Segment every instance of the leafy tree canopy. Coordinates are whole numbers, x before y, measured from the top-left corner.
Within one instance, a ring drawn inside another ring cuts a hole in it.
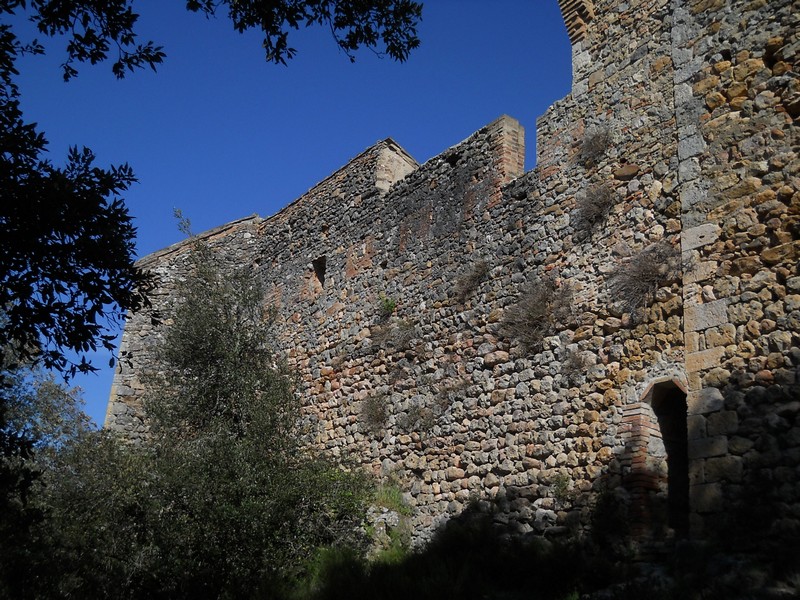
[[[194,249],[194,272],[179,289],[180,302],[164,335],[159,374],[148,382],[146,404],[153,434],[141,445],[126,445],[105,431],[87,435],[64,447],[43,477],[46,485],[37,499],[48,517],[34,530],[44,552],[30,556],[32,578],[18,597],[143,598],[228,598],[281,597],[287,586],[303,574],[317,547],[344,544],[358,545],[363,541],[358,531],[372,490],[367,478],[302,449],[298,402],[286,373],[270,348],[272,336],[269,319],[264,319],[264,297],[249,271],[224,272],[209,249],[199,244]]]
[[[21,43],[8,23],[0,23],[0,240],[0,309],[5,316],[0,323],[0,352],[7,354],[10,348],[24,360],[32,360],[66,374],[95,370],[85,356],[100,347],[113,350],[113,332],[125,311],[139,309],[146,301],[147,277],[134,264],[135,229],[121,195],[137,180],[128,165],[99,168],[90,149],[71,148],[64,168],[55,167],[46,157],[47,141],[34,124],[25,122],[19,106],[19,91],[14,82],[16,58],[26,53],[41,54],[44,48],[35,41]],[[303,26],[327,26],[339,47],[353,61],[355,50],[364,47],[403,62],[419,43],[415,30],[421,17],[421,4],[407,0],[187,0],[187,10],[211,16],[224,10],[239,33],[254,28],[264,33],[263,45],[268,62],[285,64],[297,52],[289,43],[289,33]],[[0,16],[26,14],[42,35],[66,39],[66,58],[62,66],[65,81],[77,75],[77,64],[112,61],[112,70],[118,78],[142,66],[155,69],[165,58],[164,50],[151,41],[141,42],[135,30],[138,17],[132,0],[0,0]]]

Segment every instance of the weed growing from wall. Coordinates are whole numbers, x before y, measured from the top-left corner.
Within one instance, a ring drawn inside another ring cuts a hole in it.
[[[555,334],[563,323],[571,316],[572,294],[571,289],[565,285],[557,286],[553,278],[547,277],[530,282],[522,291],[516,303],[506,310],[502,322],[502,331],[506,336],[519,342],[526,352],[532,353],[539,349],[544,338]]]
[[[575,494],[574,490],[571,487],[571,479],[566,473],[559,473],[554,478],[551,486],[553,497],[558,503],[561,508],[565,508],[574,500]]]
[[[679,278],[681,274],[681,259],[679,250],[663,240],[649,246],[625,262],[619,264],[611,274],[608,280],[608,288],[610,296],[624,312],[628,312],[632,315],[636,314],[652,302],[658,289]]]
[[[592,185],[576,198],[576,207],[573,220],[573,227],[576,232],[589,232],[596,225],[602,222],[606,217],[613,206],[616,199],[616,194],[613,188],[609,184]]]
[[[473,265],[471,269],[457,280],[454,291],[455,298],[460,303],[464,303],[468,297],[476,291],[481,283],[487,276],[490,270],[488,262],[480,260]]]
[[[594,167],[605,154],[611,143],[611,135],[608,127],[596,127],[586,131],[582,141],[581,147],[580,160],[583,165],[588,168]]]
[[[413,508],[406,502],[402,491],[397,483],[390,481],[380,485],[376,490],[373,502],[376,506],[384,508],[397,513],[403,516],[409,516],[413,514]]]

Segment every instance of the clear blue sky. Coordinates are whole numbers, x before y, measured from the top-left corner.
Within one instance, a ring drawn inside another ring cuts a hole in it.
[[[63,41],[47,41],[47,57],[28,57],[19,63],[23,111],[27,120],[38,122],[49,140],[51,159],[60,165],[70,144],[93,149],[101,166],[129,162],[140,181],[125,197],[138,229],[137,255],[142,256],[180,240],[172,210],[180,207],[198,232],[253,213],[270,216],[378,140],[391,137],[422,163],[505,113],[517,118],[527,130],[527,170],[535,165],[535,119],[569,91],[571,72],[569,43],[556,0],[427,0],[424,7],[420,46],[403,65],[367,52],[358,53],[355,65],[337,50],[327,30],[317,28],[298,31],[292,44],[299,53],[286,67],[265,64],[258,34],[238,35],[223,16],[209,20],[186,11],[181,0],[140,0],[133,5],[141,15],[139,35],[163,45],[168,57],[157,73],[139,70],[118,82],[111,74],[110,63],[81,67],[78,78],[64,84],[58,66],[64,60]],[[100,374],[77,378],[74,382],[84,388],[87,413],[102,425],[113,372],[106,367]],[[99,353],[95,364],[104,368],[110,357]]]

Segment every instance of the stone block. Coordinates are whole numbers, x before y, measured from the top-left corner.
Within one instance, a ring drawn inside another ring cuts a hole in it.
[[[708,223],[684,230],[681,235],[681,250],[685,251],[701,247],[714,242],[719,238],[719,234],[721,230],[719,226],[713,223]]]
[[[705,473],[705,460],[697,460],[693,461],[689,464],[689,481],[692,486],[704,483]]]
[[[678,145],[678,156],[681,161],[703,153],[706,149],[706,145],[701,135],[697,134],[683,139],[679,140]]]
[[[690,491],[690,505],[692,510],[701,513],[719,512],[723,506],[723,499],[722,488],[719,483],[706,483],[697,485],[691,486]]]
[[[701,415],[691,415],[687,417],[687,431],[688,439],[697,439],[706,437],[707,433],[706,418]]]
[[[710,279],[716,272],[719,266],[717,262],[713,261],[704,261],[693,264],[691,267],[685,274],[684,279],[685,283],[689,284],[704,281]]]
[[[724,407],[724,398],[721,392],[716,388],[705,388],[699,391],[687,393],[687,411],[689,415],[695,415],[706,414],[719,411]]]
[[[705,473],[705,483],[711,483],[721,481],[727,481],[733,483],[741,482],[743,470],[743,462],[741,457],[735,456],[723,456],[725,457],[710,458],[705,461],[704,469]]]
[[[708,458],[727,455],[728,451],[727,437],[722,436],[714,436],[716,437],[702,438],[688,441],[688,451],[690,460],[694,460],[704,458]]]
[[[688,372],[692,373],[712,368],[720,365],[723,355],[724,357],[725,349],[721,347],[717,347],[697,352],[687,354],[686,359],[686,368]]]
[[[727,312],[727,300],[723,299],[692,306],[687,306],[684,313],[684,320],[685,330],[690,331],[701,331],[708,328],[718,326],[729,322]]]
[[[707,420],[707,428],[709,436],[724,435],[734,433],[738,430],[738,414],[734,411],[721,411],[710,415]]]

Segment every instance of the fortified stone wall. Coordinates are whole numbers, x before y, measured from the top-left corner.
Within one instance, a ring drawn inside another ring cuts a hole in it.
[[[748,0],[560,0],[573,44],[573,90],[539,119],[537,168],[525,174],[522,126],[505,116],[420,166],[390,139],[375,145],[273,217],[243,219],[202,235],[233,265],[252,265],[277,310],[280,343],[296,372],[311,443],[336,455],[355,457],[371,470],[399,482],[415,512],[411,522],[418,540],[472,504],[519,531],[555,534],[568,528],[589,526],[598,494],[609,492],[627,512],[634,534],[642,541],[704,535],[722,519],[754,506],[751,495],[760,494],[754,522],[777,529],[800,522],[800,406],[797,377],[800,358],[800,278],[798,274],[800,194],[797,121],[800,112],[798,2]],[[141,384],[175,301],[175,282],[187,275],[189,244],[179,244],[141,261],[161,278],[152,307],[164,318],[156,326],[147,312],[129,318],[105,426],[135,438],[146,434]]]

